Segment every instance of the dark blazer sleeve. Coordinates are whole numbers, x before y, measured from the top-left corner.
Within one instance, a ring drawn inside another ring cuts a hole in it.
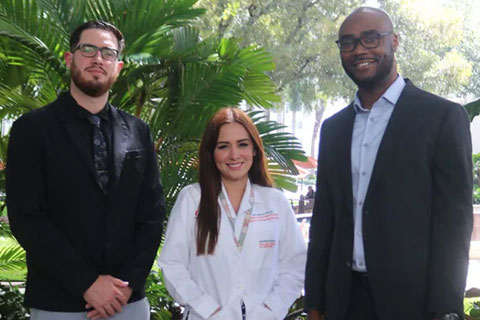
[[[443,121],[433,155],[432,171],[433,179],[432,220],[432,233],[429,272],[428,303],[428,312],[443,313],[455,312],[463,315],[463,300],[466,276],[468,268],[470,239],[473,226],[472,203],[472,147],[470,133],[470,123],[466,111],[460,105],[455,105],[448,109]]]
[[[304,306],[305,310],[317,309],[323,315],[326,310],[326,285],[327,271],[333,232],[334,228],[334,212],[333,200],[328,185],[326,174],[328,169],[326,163],[328,132],[328,119],[322,126],[319,150],[316,188],[313,212],[309,234],[309,240],[306,269],[305,286],[305,295]]]
[[[46,189],[45,145],[47,141],[42,137],[41,130],[27,115],[20,118],[14,123],[11,131],[7,155],[6,186],[8,215],[12,232],[27,253],[27,265],[33,265],[58,285],[74,296],[81,297],[86,290],[98,277],[97,271],[89,265],[83,259],[72,247],[50,217]]]
[[[144,172],[144,176],[139,199],[135,221],[135,253],[134,258],[122,268],[119,275],[121,279],[129,282],[129,286],[138,291],[142,291],[154,260],[161,240],[163,228],[163,222],[165,215],[165,207],[163,191],[159,176],[159,171],[155,154],[154,147],[149,129],[146,126],[144,141],[145,141],[147,161]]]

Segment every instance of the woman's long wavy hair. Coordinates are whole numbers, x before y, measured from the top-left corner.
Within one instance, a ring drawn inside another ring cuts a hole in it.
[[[196,225],[197,227],[196,239],[197,249],[197,255],[208,254],[213,254],[218,238],[220,222],[220,208],[218,204],[218,199],[221,189],[221,176],[214,159],[214,152],[218,139],[220,129],[223,125],[235,122],[243,126],[248,132],[253,143],[255,154],[248,175],[251,182],[259,185],[272,187],[273,183],[270,175],[267,169],[267,162],[264,152],[263,144],[258,131],[250,118],[241,110],[234,108],[225,108],[218,111],[207,124],[199,149],[199,182],[201,189],[201,197],[199,205]]]

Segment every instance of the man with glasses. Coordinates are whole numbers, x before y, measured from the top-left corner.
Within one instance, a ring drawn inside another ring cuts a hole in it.
[[[165,209],[154,149],[148,126],[140,120],[117,109],[108,102],[109,91],[124,65],[119,56],[124,46],[123,34],[114,26],[102,21],[89,21],[73,30],[70,41],[70,51],[64,54],[66,64],[71,72],[70,91],[60,95],[57,100],[46,106],[23,115],[13,124],[8,150],[7,189],[7,205],[12,232],[26,251],[28,271],[25,298],[26,305],[31,308],[31,320],[73,320],[86,319],[145,320],[150,319],[149,305],[145,297],[145,283],[160,242]]]
[[[397,320],[454,319],[463,318],[463,299],[468,263],[469,242],[472,229],[472,173],[471,142],[468,116],[461,106],[419,89],[397,73],[395,55],[399,42],[389,16],[380,9],[362,7],[352,12],[341,25],[337,42],[343,68],[358,87],[354,101],[344,109],[325,121],[322,127],[319,151],[316,194],[311,224],[305,285],[305,307],[311,320],[321,319],[334,320]]]

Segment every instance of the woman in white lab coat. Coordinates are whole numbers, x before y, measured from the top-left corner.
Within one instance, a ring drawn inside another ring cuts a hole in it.
[[[303,285],[306,254],[306,247],[289,202],[282,193],[272,187],[272,181],[267,169],[262,141],[254,124],[244,112],[234,108],[226,108],[217,112],[207,125],[199,150],[199,183],[188,186],[181,191],[170,215],[164,243],[158,263],[162,270],[168,291],[176,301],[185,307],[184,319],[193,320],[202,319],[223,320],[256,320],[283,319],[294,300],[300,296]]]

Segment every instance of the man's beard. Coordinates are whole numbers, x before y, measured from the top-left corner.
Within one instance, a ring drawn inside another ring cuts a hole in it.
[[[104,82],[94,81],[85,79],[82,75],[80,71],[72,60],[71,69],[71,74],[72,80],[77,88],[78,88],[84,93],[89,96],[94,97],[98,97],[104,95],[110,88],[116,80],[116,77],[110,77]]]
[[[382,84],[388,77],[393,68],[394,60],[394,52],[392,47],[389,53],[385,53],[382,63],[378,66],[377,71],[374,75],[368,78],[357,78],[354,73],[350,69],[346,67],[342,59],[342,65],[346,73],[358,87],[363,89],[370,90],[378,87],[382,85]]]

